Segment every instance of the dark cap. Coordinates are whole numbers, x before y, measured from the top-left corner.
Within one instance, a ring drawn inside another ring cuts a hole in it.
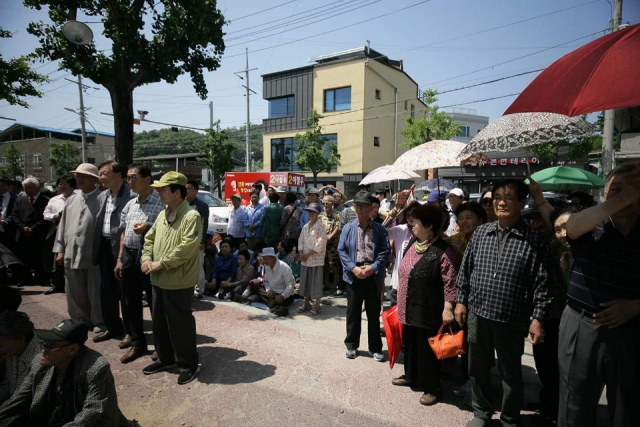
[[[354,197],[354,203],[360,203],[370,205],[372,204],[371,198],[374,197],[368,191],[362,190],[361,189]]]
[[[76,319],[65,319],[52,329],[51,330],[39,329],[34,330],[36,336],[42,340],[47,342],[62,341],[66,341],[80,345],[84,345],[88,337],[88,326],[83,321]]]

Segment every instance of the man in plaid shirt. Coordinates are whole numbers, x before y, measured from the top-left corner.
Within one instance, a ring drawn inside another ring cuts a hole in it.
[[[469,359],[469,374],[472,381],[472,404],[475,418],[468,422],[467,427],[483,427],[489,425],[494,410],[491,403],[491,377],[490,370],[494,363],[494,350],[497,354],[503,387],[502,405],[500,418],[503,426],[520,426],[520,411],[523,400],[523,383],[521,371],[521,358],[524,351],[524,339],[528,325],[530,341],[534,345],[544,340],[543,320],[551,299],[547,286],[548,246],[543,236],[528,226],[519,213],[525,207],[528,188],[522,181],[507,180],[499,183],[492,189],[493,204],[498,220],[478,227],[475,231],[467,247],[457,279],[458,292],[455,313],[459,325],[468,323]]]
[[[153,179],[150,168],[145,165],[134,165],[129,168],[125,178],[137,196],[128,202],[122,211],[120,222],[121,237],[118,257],[114,271],[115,277],[123,283],[123,317],[126,334],[125,338],[119,345],[121,349],[129,349],[120,359],[122,363],[129,363],[144,355],[147,351],[147,343],[143,326],[143,316],[142,293],[144,289],[149,307],[152,308],[152,287],[149,276],[142,273],[140,260],[141,250],[144,244],[144,235],[153,225],[159,213],[163,211],[164,207],[157,192],[151,186]]]

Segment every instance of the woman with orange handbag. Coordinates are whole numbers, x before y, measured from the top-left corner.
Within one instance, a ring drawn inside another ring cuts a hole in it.
[[[436,335],[442,324],[449,325],[454,321],[453,310],[456,290],[455,283],[459,261],[452,247],[440,237],[444,220],[441,210],[437,206],[423,205],[414,209],[412,213],[414,221],[412,227],[413,237],[405,250],[399,268],[398,303],[398,320],[403,324],[404,360],[405,375],[392,380],[392,385],[403,386],[410,386],[423,391],[419,402],[424,405],[432,405],[438,402],[440,394],[440,379],[441,375],[438,360],[429,345],[428,338]]]

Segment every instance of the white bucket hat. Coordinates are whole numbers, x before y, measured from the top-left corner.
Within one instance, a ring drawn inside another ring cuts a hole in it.
[[[99,172],[98,168],[94,165],[89,163],[81,163],[76,169],[76,170],[69,172],[72,174],[81,174],[91,176],[99,179]]]

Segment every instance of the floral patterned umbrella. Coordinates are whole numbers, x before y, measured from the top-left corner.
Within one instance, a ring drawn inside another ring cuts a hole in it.
[[[458,186],[452,181],[447,179],[429,179],[422,182],[415,187],[415,191],[423,191],[430,192],[436,189],[443,191],[451,191]]]
[[[401,169],[413,171],[446,167],[460,166],[461,162],[458,157],[462,150],[465,148],[466,144],[456,141],[440,140],[432,140],[411,149],[400,156],[393,164]]]
[[[374,183],[384,182],[396,180],[410,180],[420,176],[411,170],[404,170],[393,165],[386,165],[378,168],[369,173],[358,185],[368,185]]]
[[[591,135],[596,131],[592,125],[578,117],[569,117],[564,115],[552,113],[516,113],[497,118],[480,132],[476,136],[461,152],[459,158],[465,159],[474,154],[489,152],[505,152],[533,145],[567,139],[577,138]]]

